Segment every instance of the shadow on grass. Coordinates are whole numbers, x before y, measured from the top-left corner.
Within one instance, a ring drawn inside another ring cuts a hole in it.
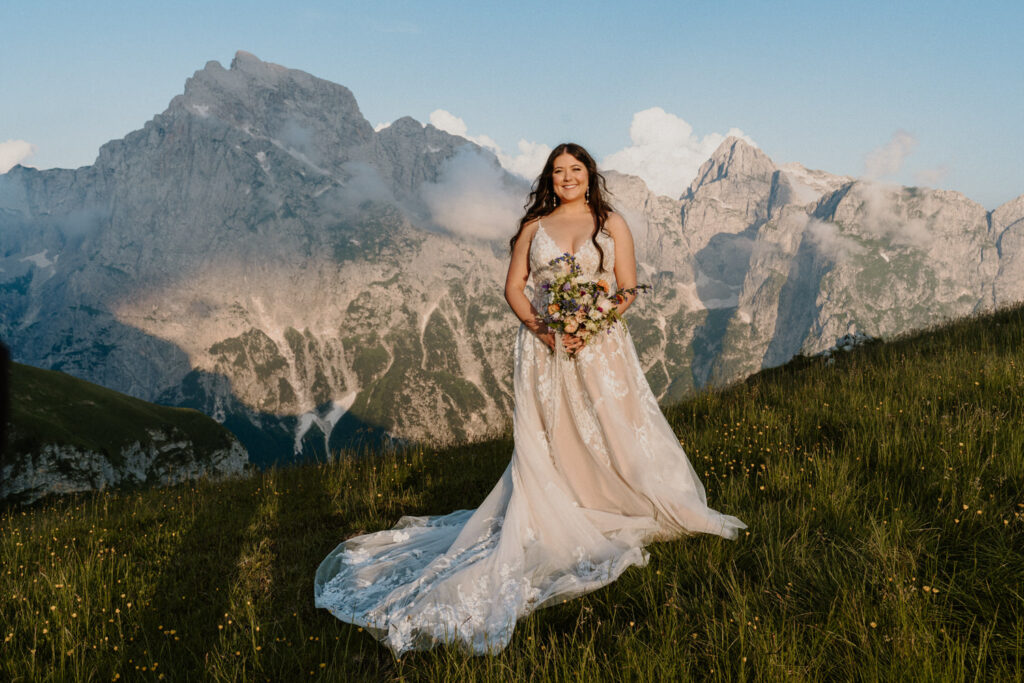
[[[314,606],[314,579],[317,567],[330,550],[352,533],[352,523],[339,514],[335,500],[336,493],[330,489],[324,476],[309,476],[310,468],[283,468],[271,472],[279,496],[277,522],[272,532],[273,558],[271,572],[272,589],[271,600],[272,619],[277,621],[270,631],[287,633],[295,630],[290,622],[299,621],[301,630],[313,634],[316,643],[272,643],[278,651],[274,660],[279,670],[264,672],[275,679],[288,680],[297,671],[304,671],[325,661],[335,673],[345,671],[345,680],[357,680],[357,674],[369,680],[380,680],[394,673],[394,662],[389,652],[366,633],[349,624],[339,621],[327,611]]]
[[[232,584],[238,573],[237,564],[247,538],[247,531],[259,505],[254,486],[242,486],[233,482],[226,485],[205,481],[196,484],[197,492],[191,498],[200,504],[194,515],[194,520],[173,552],[159,561],[160,574],[135,639],[127,649],[123,670],[131,671],[139,662],[151,666],[153,662],[175,662],[174,678],[178,680],[201,676],[219,639],[219,625],[226,621],[224,616],[229,610]],[[193,665],[184,671],[181,667],[186,661]],[[210,557],[221,558],[219,562],[210,563]]]

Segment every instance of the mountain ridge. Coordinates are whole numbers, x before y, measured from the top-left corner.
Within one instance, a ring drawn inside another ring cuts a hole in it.
[[[14,169],[0,179],[0,328],[19,361],[63,370],[145,399],[197,408],[233,428],[258,463],[326,455],[326,451],[371,441],[481,438],[500,429],[511,416],[511,361],[507,347],[517,324],[501,297],[506,248],[528,186],[502,169],[494,155],[466,140],[405,117],[375,132],[348,88],[240,52],[227,70],[214,61],[195,73],[166,109],[136,131],[103,146],[94,166],[58,171]],[[613,200],[634,230],[641,279],[655,286],[654,294],[630,311],[630,326],[651,386],[662,401],[676,400],[703,386],[726,384],[800,353],[815,353],[856,329],[880,337],[1024,297],[1024,197],[990,213],[957,193],[885,186],[794,166],[778,166],[758,148],[730,137],[715,152],[679,200],[654,194],[641,179],[608,171]]]

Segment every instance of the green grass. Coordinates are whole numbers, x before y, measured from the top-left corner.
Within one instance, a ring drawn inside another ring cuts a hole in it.
[[[510,647],[495,657],[471,657],[447,647],[396,660],[367,634],[312,607],[312,573],[338,541],[357,533],[389,527],[403,514],[441,513],[478,505],[509,461],[510,439],[441,450],[418,447],[373,458],[345,456],[330,463],[267,471],[243,478],[130,493],[97,493],[5,510],[0,521],[0,613],[3,621],[0,678],[15,681],[144,679],[191,680],[556,680],[560,681],[625,680],[1022,680],[1024,663],[1024,309],[1020,307],[839,356],[835,367],[803,358],[720,392],[708,392],[665,411],[706,483],[712,506],[746,520],[750,528],[736,543],[704,535],[651,546],[651,564],[590,595],[537,612],[520,623]]]

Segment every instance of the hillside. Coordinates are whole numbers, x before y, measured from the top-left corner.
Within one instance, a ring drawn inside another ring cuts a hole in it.
[[[0,608],[6,619],[0,674],[10,680],[108,680],[120,677],[222,680],[488,680],[895,680],[1013,679],[1020,676],[1024,645],[1024,305],[839,355],[834,365],[805,357],[719,392],[704,392],[666,412],[707,486],[710,504],[746,520],[749,533],[735,542],[701,536],[653,545],[650,566],[631,570],[607,589],[535,614],[520,624],[510,647],[498,657],[471,658],[445,649],[394,660],[375,640],[312,606],[312,578],[319,560],[339,541],[358,532],[389,527],[403,514],[429,514],[478,505],[504,468],[512,448],[508,439],[443,450],[411,449],[372,459],[343,455],[330,463],[269,470],[245,478],[129,493],[94,493],[3,514],[0,538]]]
[[[208,474],[242,473],[248,456],[233,435],[216,421],[194,410],[155,405],[59,372],[12,363],[10,377],[10,405],[9,438],[0,460],[0,498],[28,503],[48,494],[84,491],[118,485],[169,484]]]

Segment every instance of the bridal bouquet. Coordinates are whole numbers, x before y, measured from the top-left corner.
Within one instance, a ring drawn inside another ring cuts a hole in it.
[[[577,335],[586,344],[595,333],[608,330],[621,319],[615,306],[623,301],[626,295],[650,289],[649,285],[643,284],[611,293],[609,285],[605,280],[589,281],[583,278],[581,269],[574,256],[567,252],[550,262],[550,266],[560,266],[561,274],[552,281],[541,284],[540,288],[548,293],[548,305],[540,318],[548,327],[558,332]]]

